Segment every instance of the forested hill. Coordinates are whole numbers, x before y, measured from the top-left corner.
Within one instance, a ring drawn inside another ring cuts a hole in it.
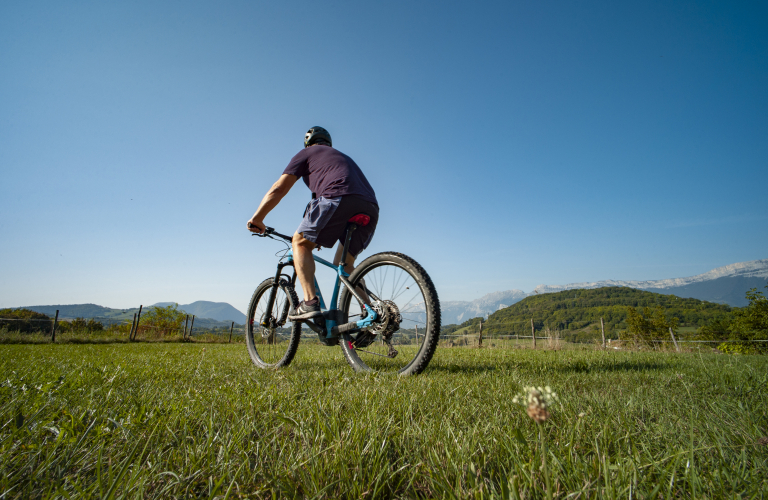
[[[129,320],[132,318],[134,313],[138,312],[138,308],[124,309],[126,310],[108,308],[94,304],[74,304],[70,305],[49,305],[27,306],[22,308],[45,314],[51,317],[55,316],[57,310],[60,310],[60,318],[103,318]]]
[[[631,306],[637,308],[663,306],[668,317],[678,317],[681,326],[703,326],[716,317],[722,316],[732,310],[730,306],[712,303],[690,298],[682,298],[625,287],[605,287],[596,289],[580,289],[530,296],[515,304],[491,314],[484,326],[484,330],[491,334],[515,333],[530,334],[530,322],[532,318],[537,331],[547,328],[572,331],[599,328],[600,318],[604,318],[607,330],[612,331],[625,328],[624,321],[627,316],[627,307]]]

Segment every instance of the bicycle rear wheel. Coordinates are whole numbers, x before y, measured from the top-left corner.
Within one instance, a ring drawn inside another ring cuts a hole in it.
[[[355,371],[372,371],[396,373],[406,375],[417,374],[424,370],[433,356],[439,339],[440,323],[440,306],[436,290],[426,271],[414,260],[400,253],[384,252],[365,259],[350,275],[349,280],[353,286],[364,284],[372,304],[382,319],[367,329],[355,334],[343,334],[341,344],[346,359]],[[339,308],[349,315],[349,321],[356,321],[362,318],[364,308],[345,286],[339,298]]]
[[[292,286],[286,280],[281,280],[277,289],[271,315],[267,318],[266,313],[274,278],[270,278],[261,283],[255,291],[249,304],[246,325],[246,343],[250,357],[256,366],[265,369],[275,369],[286,366],[291,362],[297,350],[301,332],[301,323],[295,323],[288,320],[287,315],[294,306],[298,304],[298,299]]]

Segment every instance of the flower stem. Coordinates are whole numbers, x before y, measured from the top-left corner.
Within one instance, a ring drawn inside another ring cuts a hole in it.
[[[552,491],[550,478],[547,463],[547,455],[548,453],[545,439],[544,438],[543,429],[541,424],[537,423],[539,430],[539,435],[542,452],[542,465],[545,478],[546,490],[546,494],[547,500],[552,500]]]

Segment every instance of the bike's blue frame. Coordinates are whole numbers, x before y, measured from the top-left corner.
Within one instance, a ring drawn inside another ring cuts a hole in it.
[[[349,274],[345,272],[343,263],[335,265],[318,256],[313,253],[313,260],[325,266],[335,270],[337,274],[331,299],[330,308],[326,308],[322,293],[316,277],[314,279],[314,284],[320,304],[321,310],[327,312],[337,310],[339,293],[342,282],[341,277],[349,278]],[[357,328],[361,329],[371,326],[377,318],[377,313],[367,304],[364,305],[368,313],[365,318],[356,322]],[[333,338],[332,332],[334,327],[339,326],[336,320],[328,318],[325,319],[326,326],[326,339]],[[294,265],[293,260],[293,251],[289,249],[285,256],[285,265]]]

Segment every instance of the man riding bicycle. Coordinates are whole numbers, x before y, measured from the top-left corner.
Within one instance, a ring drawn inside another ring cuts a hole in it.
[[[263,234],[265,230],[264,218],[285,197],[300,176],[312,192],[312,199],[306,207],[303,218],[292,239],[294,267],[302,288],[304,299],[288,318],[293,321],[310,319],[322,315],[314,281],[315,267],[312,252],[315,248],[325,247],[330,248],[339,241],[333,264],[338,265],[340,261],[348,222],[354,215],[363,214],[370,218],[370,222],[359,227],[352,235],[344,266],[347,273],[353,272],[355,259],[370,243],[377,225],[379,208],[374,191],[359,167],[350,157],[333,148],[330,133],[322,127],[313,127],[305,134],[304,149],[294,156],[279,179],[266,194],[247,226],[251,232]]]

